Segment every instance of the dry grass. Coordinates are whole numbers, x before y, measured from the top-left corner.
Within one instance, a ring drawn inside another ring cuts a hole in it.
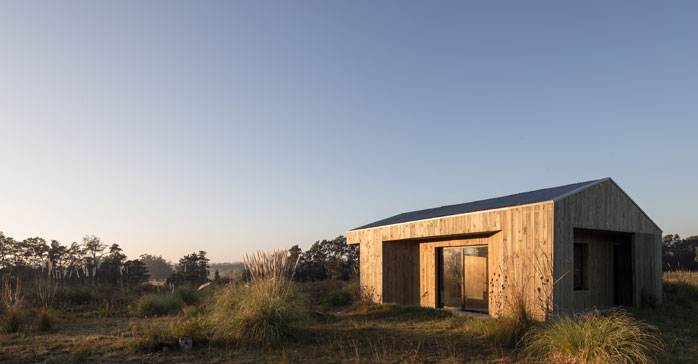
[[[529,358],[551,362],[578,364],[650,364],[655,363],[655,354],[663,351],[664,345],[658,329],[654,326],[635,319],[627,312],[620,310],[607,315],[597,313],[577,319],[569,317],[560,317],[534,326],[523,336],[524,351]]]
[[[20,280],[16,279],[14,287],[11,283],[10,277],[4,277],[0,291],[0,329],[7,332],[15,332],[19,331],[21,322],[21,309],[22,301]]]
[[[196,337],[203,331],[200,313],[205,311],[188,308],[186,313],[156,318],[123,316],[85,318],[73,313],[55,312],[55,328],[47,332],[29,331],[29,325],[23,325],[19,333],[0,334],[0,362],[69,362],[75,359],[104,363],[137,362],[162,363],[345,363],[514,363],[547,362],[543,359],[525,357],[520,351],[495,340],[502,330],[502,319],[479,319],[457,316],[448,311],[390,304],[374,305],[359,303],[306,321],[303,325],[304,332],[298,339],[267,347],[239,346],[235,341],[202,343],[206,337],[195,339],[194,348],[190,353],[179,352],[172,341],[173,336],[186,334]],[[692,292],[680,293],[669,284],[664,297],[665,304],[653,309],[631,310],[634,316],[660,328],[666,347],[666,353],[652,358],[659,363],[684,364],[695,363],[698,356],[698,302],[692,301],[687,305],[678,303],[681,297],[692,297]],[[698,273],[693,276],[672,277],[670,282],[687,282],[698,290]]]
[[[246,254],[243,261],[245,269],[245,274],[249,280],[254,281],[254,280],[270,278],[275,279],[287,278],[292,279],[298,264],[300,257],[293,262],[289,259],[287,250],[274,250],[270,252],[259,250],[251,254]]]

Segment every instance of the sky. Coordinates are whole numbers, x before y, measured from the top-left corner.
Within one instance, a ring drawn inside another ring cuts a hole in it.
[[[355,227],[403,212],[607,177],[613,178],[667,234],[698,235],[698,149],[695,144],[698,133],[698,2],[444,1],[83,1],[39,2],[22,0],[0,2],[0,231],[17,239],[38,236],[68,244],[94,234],[107,243],[118,243],[130,258],[149,252],[174,261],[191,251],[206,250],[213,262],[237,261],[255,249],[286,248],[298,243],[305,250],[316,240],[331,239]]]

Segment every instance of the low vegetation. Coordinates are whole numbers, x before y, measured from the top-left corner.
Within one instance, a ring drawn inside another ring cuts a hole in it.
[[[130,284],[111,270],[102,268],[79,278],[45,278],[24,267],[13,267],[13,274],[3,277],[0,294],[0,362],[120,362],[126,359],[136,362],[335,363],[518,363],[560,362],[569,363],[694,363],[698,353],[698,273],[666,272],[664,280],[664,305],[580,317],[555,317],[543,322],[536,321],[523,300],[509,299],[506,316],[498,319],[466,317],[450,311],[413,306],[368,303],[354,273],[356,252],[342,248],[340,238],[330,241],[320,241],[305,253],[296,247],[292,251],[259,252],[247,257],[236,279],[217,276],[207,278],[208,260],[203,252],[187,254],[169,276],[171,285]],[[112,267],[126,267],[117,247],[112,246],[107,257]],[[182,350],[179,341],[189,337],[193,344],[192,350]]]
[[[257,345],[268,346],[277,345],[285,340],[298,337],[303,323],[307,318],[306,299],[291,279],[297,262],[291,262],[287,257],[286,251],[276,251],[269,254],[261,252],[245,258],[245,266],[248,277],[248,281],[232,283],[219,290],[212,305],[210,321],[214,339],[246,345]]]
[[[643,364],[654,363],[656,354],[662,352],[664,346],[658,328],[634,318],[628,313],[620,310],[606,315],[596,313],[577,319],[566,317],[555,318],[543,323],[532,326],[523,336],[523,352],[530,358],[541,359],[548,362],[573,363],[614,364]]]

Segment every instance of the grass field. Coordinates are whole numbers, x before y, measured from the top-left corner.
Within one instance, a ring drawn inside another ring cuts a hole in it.
[[[224,363],[520,363],[527,362],[516,347],[510,347],[500,341],[502,324],[499,320],[455,316],[446,311],[388,304],[380,305],[358,304],[341,309],[329,310],[329,314],[315,314],[305,325],[299,338],[285,343],[279,347],[238,347],[234,344],[197,342],[190,353],[182,353],[173,345],[163,345],[162,333],[182,323],[182,313],[154,318],[146,318],[124,315],[113,317],[86,317],[72,313],[57,313],[52,330],[38,332],[32,324],[25,324],[19,333],[0,334],[0,362],[127,362],[178,363],[201,362]],[[660,328],[666,348],[665,352],[656,354],[657,363],[697,363],[698,357],[698,274],[676,273],[665,276],[665,305],[631,310],[632,315]],[[198,309],[190,308],[190,317]]]

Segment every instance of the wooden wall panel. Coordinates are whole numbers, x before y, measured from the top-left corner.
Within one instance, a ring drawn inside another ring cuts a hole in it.
[[[645,304],[657,304],[662,302],[662,267],[661,234],[647,234],[637,233],[633,243],[635,267],[641,267],[635,270],[635,301],[638,306]],[[650,300],[655,302],[647,302],[643,300]]]
[[[632,235],[607,234],[600,232],[574,231],[574,243],[579,243],[588,244],[588,290],[573,290],[573,308],[574,312],[587,312],[596,308],[600,309],[614,306],[614,263],[613,259],[614,249],[614,245],[621,245],[629,249],[632,239]],[[633,282],[626,282],[630,284]]]
[[[383,302],[395,302],[405,304],[419,304],[419,253],[420,251],[418,243],[413,241],[394,241],[382,243],[383,249]]]
[[[463,245],[472,244],[484,234],[488,235],[490,274],[490,313],[494,316],[501,315],[515,294],[513,286],[522,286],[517,288],[535,307],[552,307],[551,276],[552,272],[553,222],[554,209],[552,201],[418,221],[347,232],[347,239],[350,244],[361,244],[361,285],[374,293],[374,301],[379,302],[397,301],[401,303],[413,303],[412,293],[398,292],[403,286],[412,287],[411,283],[397,282],[392,280],[408,279],[410,269],[397,269],[405,265],[395,261],[405,252],[390,244],[400,241],[410,244],[415,243],[419,245],[419,270],[415,273],[419,282],[419,304],[432,307],[436,305],[436,291],[435,248],[440,244],[458,244]]]
[[[555,277],[564,277],[554,286],[553,302],[555,306],[555,311],[571,313],[580,307],[587,307],[586,303],[575,303],[575,293],[573,287],[573,248],[575,228],[631,233],[641,237],[633,246],[635,261],[635,296],[639,297],[642,286],[651,294],[661,297],[661,268],[659,274],[652,271],[651,275],[637,273],[661,261],[661,231],[614,181],[608,179],[554,202],[554,248],[553,257]],[[636,299],[634,304],[638,305],[640,301]],[[644,235],[653,236],[645,238]]]

